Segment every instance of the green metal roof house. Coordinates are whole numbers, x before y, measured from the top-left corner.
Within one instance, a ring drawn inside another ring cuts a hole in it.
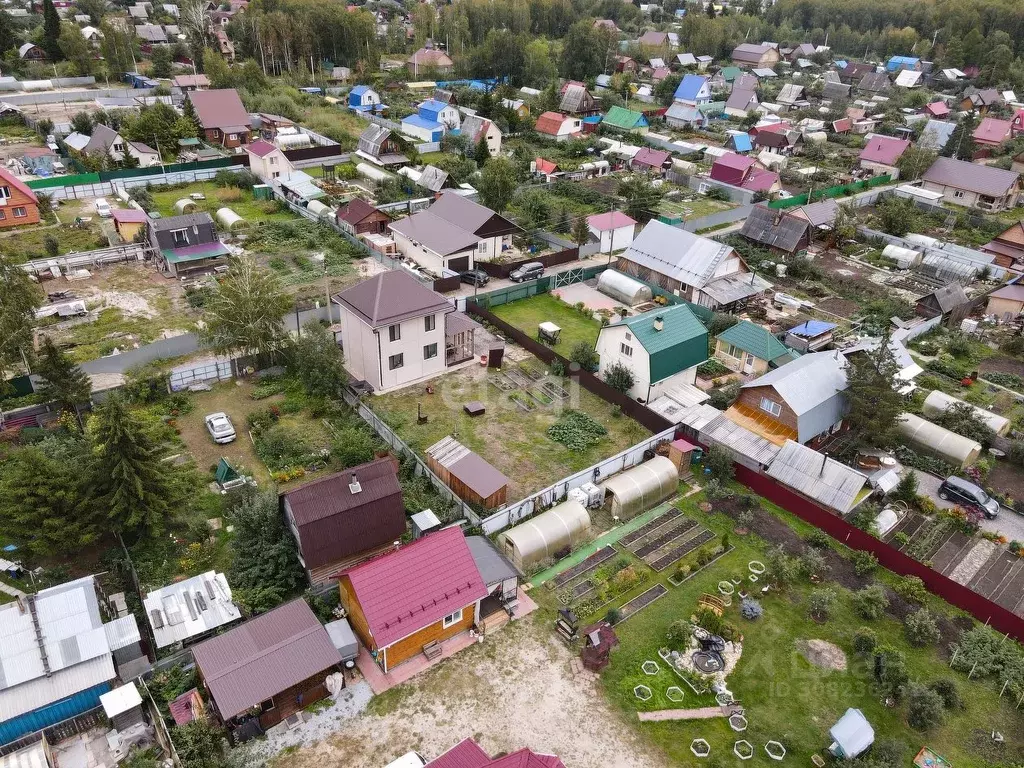
[[[727,329],[716,337],[715,358],[734,371],[756,375],[764,374],[769,368],[781,366],[797,356],[765,328],[749,321],[743,320]]]
[[[674,305],[653,310],[624,319],[601,329],[597,344],[597,351],[600,357],[599,375],[603,377],[609,368],[619,362],[633,371],[634,385],[627,394],[644,402],[649,402],[661,395],[668,386],[679,384],[694,384],[696,367],[707,359],[708,331],[687,305]]]
[[[608,127],[620,130],[642,133],[646,133],[649,128],[648,120],[644,114],[615,105],[609,110],[602,120],[602,124]]]

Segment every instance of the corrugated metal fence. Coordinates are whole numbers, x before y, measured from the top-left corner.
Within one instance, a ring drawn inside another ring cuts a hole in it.
[[[735,465],[736,479],[763,497],[821,529],[851,549],[870,552],[876,556],[883,567],[900,575],[920,577],[930,592],[938,595],[951,604],[971,614],[978,620],[1020,641],[1024,641],[1024,619],[999,605],[923,564],[820,507],[805,497],[764,475],[737,464]]]

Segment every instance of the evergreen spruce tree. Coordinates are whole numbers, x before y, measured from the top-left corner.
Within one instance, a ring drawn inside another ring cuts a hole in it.
[[[41,46],[52,63],[63,59],[63,54],[59,42],[61,27],[60,17],[54,5],[53,0],[43,0],[43,36]]]

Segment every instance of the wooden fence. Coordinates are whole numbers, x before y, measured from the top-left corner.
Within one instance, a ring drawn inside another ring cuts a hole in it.
[[[525,264],[535,262],[540,262],[546,267],[551,267],[568,263],[579,260],[579,249],[575,247],[552,253],[544,254],[514,262],[494,263],[496,262],[477,261],[475,266],[494,278],[507,279],[512,271]]]

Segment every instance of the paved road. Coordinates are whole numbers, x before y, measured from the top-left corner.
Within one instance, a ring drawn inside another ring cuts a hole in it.
[[[997,532],[1004,535],[1010,540],[1016,540],[1024,542],[1024,516],[1004,507],[995,520],[982,519],[980,525],[983,530]],[[940,508],[950,508],[956,505],[952,502],[943,500],[938,497],[938,488],[943,480],[930,474],[915,470],[918,477],[918,493],[929,498]]]

